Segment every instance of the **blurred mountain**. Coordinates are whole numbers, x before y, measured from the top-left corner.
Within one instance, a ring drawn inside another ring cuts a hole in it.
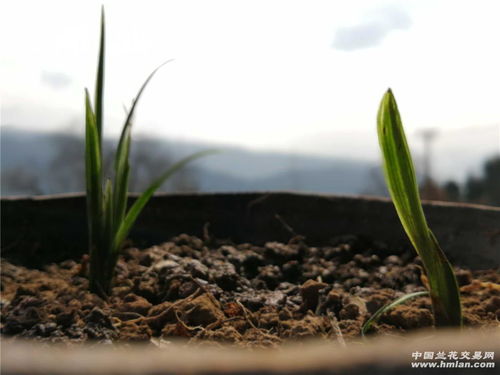
[[[182,182],[162,189],[167,191],[180,190],[194,190],[211,192],[222,191],[290,190],[344,194],[371,193],[375,163],[331,157],[323,157],[300,154],[249,150],[228,146],[187,142],[177,142],[138,135],[133,139],[131,161],[132,166],[150,166],[142,171],[133,185],[138,191],[167,164],[193,152],[211,148],[220,149],[222,153],[210,156],[195,162],[184,176]],[[2,185],[2,195],[33,194],[48,194],[83,190],[83,139],[73,134],[30,132],[3,125],[0,130]],[[106,139],[103,146],[105,155],[110,155],[115,142]]]

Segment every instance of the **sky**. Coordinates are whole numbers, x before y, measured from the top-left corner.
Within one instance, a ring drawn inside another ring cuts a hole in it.
[[[460,150],[462,144],[473,133],[478,140],[467,147],[500,150],[500,4],[497,0],[453,1],[425,0],[386,1],[375,0],[331,1],[189,1],[50,1],[2,0],[0,7],[0,67],[1,125],[38,130],[67,130],[83,133],[83,87],[93,90],[98,48],[100,5],[105,5],[107,31],[105,111],[105,135],[117,135],[124,119],[124,111],[149,73],[163,61],[174,59],[159,71],[142,97],[136,118],[135,132],[155,136],[242,146],[252,149],[266,149],[372,159],[378,156],[375,119],[380,99],[388,86],[394,91],[410,141],[418,145],[418,132],[427,128],[438,129],[442,139],[465,135],[449,147]]]

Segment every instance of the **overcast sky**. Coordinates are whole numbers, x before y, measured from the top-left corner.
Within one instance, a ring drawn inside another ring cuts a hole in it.
[[[444,134],[451,129],[491,126],[500,123],[500,4],[499,0],[451,1],[426,0],[384,1],[255,1],[48,1],[2,0],[0,12],[1,60],[0,64],[1,124],[42,130],[67,129],[70,124],[82,128],[84,86],[93,90],[97,58],[100,4],[105,4],[107,25],[105,133],[113,135],[119,131],[123,117],[123,105],[128,105],[147,74],[161,62],[174,57],[155,77],[140,103],[135,132],[185,139],[242,145],[247,147],[372,157],[376,154],[375,115],[382,95],[388,86],[394,89],[407,131],[413,135],[419,128],[438,127]],[[485,138],[490,146],[496,143],[494,132]]]

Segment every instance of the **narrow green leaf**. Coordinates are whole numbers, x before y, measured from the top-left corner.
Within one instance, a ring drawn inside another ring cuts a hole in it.
[[[381,102],[377,120],[378,137],[383,157],[383,164],[386,183],[400,220],[406,233],[418,254],[421,258],[429,281],[436,325],[441,326],[461,326],[461,310],[458,286],[451,266],[428,227],[421,203],[413,163],[396,102],[391,90],[388,90]]]
[[[429,233],[432,243],[431,250],[434,256],[428,261],[426,267],[429,281],[431,296],[434,312],[436,325],[441,326],[460,326],[462,323],[462,313],[460,301],[460,292],[456,278],[452,267],[445,255],[433,233],[429,229]],[[431,274],[435,275],[432,277],[428,276]]]
[[[377,322],[381,315],[397,306],[417,297],[425,296],[429,295],[429,291],[419,291],[421,292],[416,292],[405,295],[397,299],[391,303],[384,306],[377,310],[364,324],[361,331],[362,336],[365,336],[366,332],[369,330],[373,323]]]
[[[144,82],[139,90],[137,95],[133,101],[130,111],[128,113],[124,126],[123,126],[118,148],[123,144],[128,132],[130,131],[130,129],[136,106],[144,90],[147,86],[150,81],[157,71],[162,67],[174,59],[170,59],[161,64],[151,72]],[[117,159],[119,153],[119,149],[117,153]],[[116,158],[115,163],[116,165]]]
[[[114,163],[115,172],[114,211],[115,225],[118,226],[125,217],[127,198],[129,174],[129,158],[131,138],[131,130],[135,108],[144,90],[157,71],[163,66],[173,60],[168,60],[160,65],[151,72],[140,88],[136,97],[133,101],[131,108],[127,115],[119,140]],[[115,230],[119,230],[116,226]]]
[[[130,131],[130,127],[127,127],[122,138],[120,140],[115,158],[115,173],[114,198],[114,218],[115,224],[114,231],[116,232],[121,222],[125,216],[127,201],[129,174],[130,169],[129,164],[129,157],[131,137]]]
[[[417,183],[414,168],[409,149],[403,129],[397,105],[390,89],[383,97],[378,116],[378,133],[380,145],[383,153],[385,178],[396,209],[403,225],[412,243],[418,251],[418,249],[428,244],[427,225],[420,201]]]
[[[96,125],[95,116],[92,108],[88,92],[86,89],[85,94],[86,123],[85,152],[86,186],[89,231],[91,240],[90,246],[92,247],[98,233],[98,227],[100,222],[101,212],[101,197],[102,193],[101,186],[101,156],[99,144],[99,137]]]
[[[103,124],[104,72],[105,50],[105,21],[104,8],[102,8],[100,41],[95,94],[95,113],[90,101],[90,97],[86,89],[85,103],[86,115],[86,130],[85,153],[87,201],[87,213],[89,229],[90,260],[89,275],[89,287],[92,291],[105,297],[110,291],[115,268],[118,257],[118,250],[140,212],[152,195],[165,180],[176,171],[190,161],[209,153],[209,152],[198,153],[180,161],[169,169],[146,190],[132,206],[130,211],[126,214],[128,195],[128,187],[130,170],[129,159],[131,144],[131,128],[136,106],[144,90],[158,69],[172,60],[167,61],[156,68],[147,78],[140,88],[136,97],[133,101],[130,111],[126,112],[126,119],[119,140],[114,162],[114,183],[108,179],[103,190],[102,138]]]
[[[113,248],[117,252],[128,234],[132,226],[135,222],[139,214],[157,189],[171,176],[177,171],[193,160],[200,158],[207,155],[216,153],[219,151],[212,150],[208,150],[193,154],[177,162],[168,169],[149,186],[137,199],[129,210],[116,235]]]
[[[100,42],[98,64],[96,83],[95,94],[95,112],[96,124],[99,136],[100,146],[101,147],[102,138],[103,118],[103,109],[104,87],[104,67],[105,45],[105,19],[104,6],[102,6],[101,11],[101,23]]]
[[[101,249],[101,251],[106,251],[111,252],[111,248],[113,241],[114,234],[113,230],[114,226],[113,197],[113,191],[111,179],[107,179],[105,185],[103,198],[102,209],[102,221],[103,243],[104,249]]]

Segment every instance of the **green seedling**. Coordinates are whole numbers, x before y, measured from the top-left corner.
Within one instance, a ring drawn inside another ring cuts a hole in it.
[[[156,190],[173,174],[191,161],[213,152],[207,151],[196,153],[179,161],[171,166],[152,183],[135,201],[127,211],[129,174],[129,156],[131,145],[131,131],[133,115],[138,101],[143,91],[155,73],[163,64],[152,72],[141,87],[128,112],[120,137],[114,160],[114,181],[107,177],[104,183],[102,151],[104,71],[105,39],[105,31],[104,10],[102,10],[101,19],[101,32],[94,107],[92,106],[89,93],[85,90],[86,133],[85,138],[86,194],[90,255],[90,265],[89,270],[90,290],[101,295],[107,295],[110,290],[116,264],[121,247],[138,216]]]
[[[459,288],[451,265],[440,247],[436,238],[428,227],[421,203],[412,160],[395,98],[390,88],[382,98],[377,119],[378,136],[383,158],[383,168],[388,189],[400,220],[405,231],[421,260],[429,283],[429,292],[432,302],[434,318],[436,326],[461,326],[462,318]]]
[[[364,324],[361,331],[362,337],[368,332],[371,327],[373,323],[377,322],[380,317],[385,313],[397,306],[401,305],[410,300],[415,298],[429,295],[429,292],[425,291],[418,292],[407,294],[384,306],[377,310]]]

